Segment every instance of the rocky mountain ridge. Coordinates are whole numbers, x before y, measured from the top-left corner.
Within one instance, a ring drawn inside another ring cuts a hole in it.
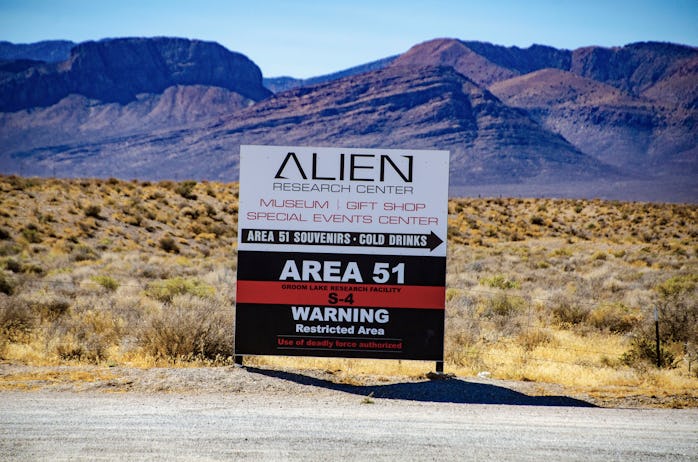
[[[218,44],[183,39],[157,38],[149,39],[134,38],[130,39],[116,39],[81,43],[72,48],[68,60],[56,63],[41,63],[16,73],[5,72],[0,78],[0,112],[13,112],[27,108],[51,106],[71,94],[77,94],[106,103],[126,104],[137,99],[137,95],[142,93],[157,94],[174,85],[190,85],[201,84],[228,89],[253,100],[264,99],[272,94],[261,84],[261,72],[255,64],[243,55],[229,51]]]
[[[25,60],[52,62],[59,62],[68,59],[70,55],[70,51],[77,43],[65,40],[51,40],[25,44],[16,44],[6,41],[0,41],[0,61]]]
[[[444,39],[417,45],[394,61],[391,66],[432,64],[449,65],[465,76],[486,87],[506,104],[524,110],[544,127],[561,135],[582,151],[606,163],[640,174],[650,169],[663,172],[698,172],[698,48],[664,43],[638,43],[616,48],[589,47],[571,51],[535,45],[527,49],[509,48],[475,42]]]
[[[576,185],[567,195],[593,196],[601,182],[619,191],[632,181],[639,192],[654,188],[647,197],[659,200],[698,200],[698,187],[693,179],[698,170],[698,50],[675,44],[641,43],[612,49],[592,47],[569,51],[538,45],[523,49],[443,38],[419,44],[403,54],[307,81],[286,78],[262,80],[262,74],[250,59],[209,42],[160,38],[152,39],[117,39],[83,43],[73,48],[69,59],[60,63],[0,62],[0,163],[0,170],[10,173],[153,178],[209,178],[229,181],[237,178],[239,144],[259,144],[448,149],[452,152],[451,185],[471,185],[501,185],[501,190],[530,195],[527,191],[557,191],[553,185]],[[292,89],[271,94],[262,84],[266,83]]]
[[[363,73],[382,69],[392,63],[398,57],[397,55],[381,59],[340,71],[320,76],[304,79],[299,79],[288,76],[263,78],[264,86],[276,93],[304,86],[310,86],[335,80]]]

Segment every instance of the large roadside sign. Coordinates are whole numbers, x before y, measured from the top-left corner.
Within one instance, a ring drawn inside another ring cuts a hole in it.
[[[442,151],[243,145],[240,154],[240,186],[238,224],[238,264],[235,339],[235,356],[258,355],[314,356],[443,361],[449,152]]]

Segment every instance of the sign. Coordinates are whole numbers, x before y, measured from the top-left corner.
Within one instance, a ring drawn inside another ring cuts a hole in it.
[[[235,341],[235,355],[278,355],[430,360],[443,361],[449,151],[400,150],[266,146],[245,146],[240,151],[240,188],[238,222],[238,266]]]

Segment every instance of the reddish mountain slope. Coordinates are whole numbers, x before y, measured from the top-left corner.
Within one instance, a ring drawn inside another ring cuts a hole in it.
[[[597,195],[600,184],[612,185],[613,197],[634,197],[621,179],[638,182],[635,191],[647,191],[650,182],[656,193],[640,197],[698,201],[698,49],[687,46],[656,43],[639,43],[617,48],[589,47],[571,51],[536,45],[524,49],[442,38],[417,45],[404,54],[315,79],[309,85],[273,95],[262,86],[261,72],[248,58],[211,43],[178,39],[118,39],[83,43],[73,48],[69,59],[56,64],[25,60],[0,62],[0,130],[0,172],[74,176],[114,176],[148,178],[197,178],[236,179],[239,144],[251,143],[446,149],[452,152],[451,185],[493,185],[509,194],[542,191],[555,195],[562,184],[566,194]],[[277,85],[299,84],[283,79]]]

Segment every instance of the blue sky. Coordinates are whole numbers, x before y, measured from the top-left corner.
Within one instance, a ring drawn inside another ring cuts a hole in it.
[[[0,0],[0,40],[22,43],[51,39],[69,39],[77,42],[112,37],[139,36],[173,36],[215,41],[234,51],[243,53],[259,65],[265,76],[309,77],[336,71],[406,51],[414,45],[433,38],[444,37],[484,41],[507,46],[527,47],[535,43],[570,49],[588,45],[617,46],[639,41],[665,41],[698,46],[698,0],[437,0],[427,1],[359,0],[345,1],[296,0],[280,1],[269,0],[243,1],[200,0]]]

